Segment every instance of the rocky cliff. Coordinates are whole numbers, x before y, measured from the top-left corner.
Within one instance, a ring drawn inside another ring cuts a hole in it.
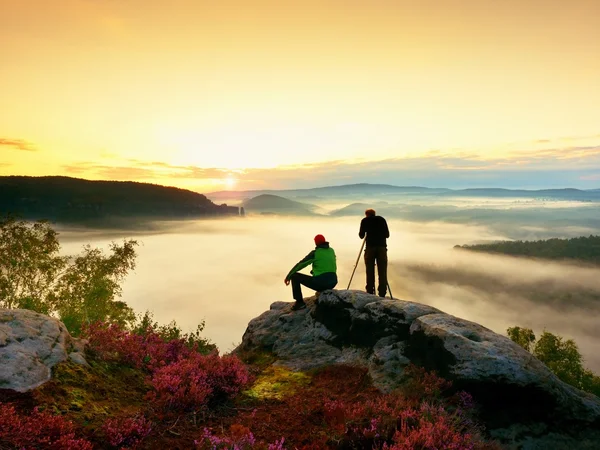
[[[290,303],[278,302],[272,304],[270,310],[251,321],[236,352],[268,351],[276,358],[275,364],[303,371],[334,364],[354,364],[367,367],[375,385],[384,391],[393,390],[405,381],[404,368],[411,363],[435,371],[453,382],[454,389],[470,391],[481,406],[481,416],[492,436],[525,448],[547,448],[548,442],[564,441],[566,446],[584,443],[592,445],[600,443],[600,399],[563,383],[541,362],[509,339],[482,326],[450,315],[429,306],[407,301],[384,299],[361,292],[331,290],[307,300],[309,308],[292,312]]]

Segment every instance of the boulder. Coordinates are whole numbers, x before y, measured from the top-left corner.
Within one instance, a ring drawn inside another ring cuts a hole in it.
[[[8,389],[20,392],[26,392],[39,386],[51,378],[51,370],[53,366],[70,358],[75,362],[79,364],[87,365],[83,353],[84,341],[80,341],[71,337],[63,323],[56,319],[28,310],[14,309],[8,310],[0,308],[0,389]]]
[[[404,354],[406,341],[410,333],[410,326],[417,317],[441,312],[435,308],[412,302],[385,299],[357,291],[331,291],[322,292],[318,300],[306,299],[309,308],[292,312],[290,303],[278,302],[272,304],[270,310],[250,322],[237,351],[265,350],[274,354],[277,359],[276,365],[282,365],[295,370],[307,370],[333,364],[352,363],[368,366],[375,383],[381,390],[388,391],[399,386],[403,380],[401,375],[404,367],[411,362]]]
[[[266,312],[250,322],[236,353],[267,351],[275,357],[275,364],[298,370],[309,370],[333,364],[358,364],[368,368],[374,384],[384,392],[398,388],[405,380],[404,369],[410,363],[435,371],[452,382],[455,389],[469,391],[482,407],[482,418],[492,435],[514,443],[527,437],[527,448],[538,448],[530,435],[540,436],[563,429],[575,434],[580,430],[597,434],[600,430],[600,399],[562,382],[542,363],[507,337],[498,334],[478,324],[455,317],[429,306],[409,301],[385,299],[358,291],[329,290],[306,300],[308,308],[297,311],[291,311],[291,303],[277,302]]]
[[[501,426],[524,420],[536,420],[566,424],[571,419],[575,422],[600,423],[600,399],[594,395],[583,392],[559,380],[541,361],[506,337],[497,334],[478,324],[441,313],[417,318],[411,326],[411,337],[406,354],[414,363],[436,371],[445,378],[452,380],[458,389],[464,389],[476,395],[479,402],[490,407],[483,410],[494,410],[495,425]]]

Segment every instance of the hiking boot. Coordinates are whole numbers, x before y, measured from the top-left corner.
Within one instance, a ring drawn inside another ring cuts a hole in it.
[[[306,308],[306,303],[302,301],[303,302],[300,302],[296,301],[296,302],[292,307],[291,309],[295,311],[298,310],[300,310]]]

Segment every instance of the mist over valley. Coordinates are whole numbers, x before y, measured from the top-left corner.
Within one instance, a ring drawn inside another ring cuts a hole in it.
[[[375,207],[388,221],[391,234],[388,244],[390,286],[395,298],[428,304],[448,313],[479,323],[503,335],[507,327],[518,325],[541,333],[544,329],[576,341],[590,370],[600,371],[600,357],[595,350],[600,343],[600,333],[596,319],[600,313],[600,285],[597,281],[598,268],[583,264],[526,259],[456,250],[455,245],[528,238],[537,239],[599,234],[598,204],[565,200],[533,200],[497,198],[463,198],[452,204],[453,197],[435,197],[427,204],[418,206],[416,198],[404,199],[403,207],[394,203],[395,199],[364,196],[358,200],[339,198],[324,201],[320,198],[307,198],[307,212],[314,206],[330,214],[296,215],[288,207],[283,215],[275,209],[265,216],[260,208],[272,208],[274,198],[262,197],[257,209],[249,208],[245,217],[160,221],[149,222],[128,230],[95,230],[87,228],[61,227],[61,239],[65,253],[76,253],[84,243],[103,246],[122,237],[132,237],[141,241],[137,269],[127,277],[122,298],[137,311],[151,310],[161,322],[176,320],[182,327],[191,329],[202,320],[206,321],[205,334],[223,351],[231,350],[240,341],[249,321],[263,312],[275,301],[292,301],[291,289],[282,282],[289,269],[314,247],[312,239],[316,234],[324,234],[337,254],[339,289],[346,289],[360,248],[358,229],[366,205]],[[364,264],[361,257],[350,289],[364,290],[365,277]],[[301,201],[294,197],[290,203],[275,199],[275,203],[286,207]],[[313,296],[313,291],[303,288],[304,297]],[[352,203],[360,204],[348,209]]]

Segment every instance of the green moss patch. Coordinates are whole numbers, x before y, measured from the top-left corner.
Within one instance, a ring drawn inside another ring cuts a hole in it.
[[[246,390],[243,394],[251,398],[260,400],[273,399],[281,399],[295,394],[300,388],[310,385],[311,377],[302,372],[294,372],[287,368],[270,366],[259,375],[250,389]]]

